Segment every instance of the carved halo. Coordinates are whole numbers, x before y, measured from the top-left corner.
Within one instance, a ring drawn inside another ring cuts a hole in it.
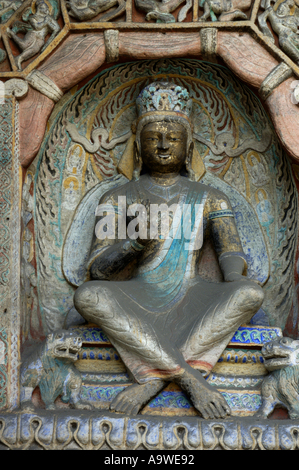
[[[44,3],[48,6],[50,15],[52,15],[53,11],[53,7],[49,1],[47,0],[34,0],[31,5],[31,9],[33,14],[35,14],[37,9],[38,8],[36,8],[39,3]]]

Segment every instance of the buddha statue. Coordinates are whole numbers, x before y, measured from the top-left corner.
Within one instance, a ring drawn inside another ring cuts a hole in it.
[[[75,292],[74,303],[77,310],[86,320],[101,327],[121,357],[134,381],[111,402],[110,409],[116,412],[134,415],[170,382],[175,382],[187,393],[197,411],[206,419],[223,418],[230,414],[230,409],[222,395],[207,383],[206,379],[239,326],[248,322],[261,306],[264,296],[263,291],[258,283],[246,277],[246,260],[238,234],[230,202],[224,193],[199,182],[199,155],[195,149],[192,137],[192,102],[186,89],[173,83],[155,82],[143,89],[136,102],[137,108],[133,162],[134,178],[123,185],[105,193],[99,202],[100,212],[96,220],[96,227],[88,261],[89,280],[81,285]],[[198,267],[203,251],[204,244],[208,239],[212,241],[223,276],[224,282],[207,282],[198,275]],[[111,212],[116,224],[113,236],[99,236],[100,229]],[[189,235],[182,230],[185,220],[189,220]],[[152,207],[164,209],[163,215],[153,211]],[[133,217],[135,208],[139,215],[137,224]],[[169,227],[168,233],[161,229],[164,223]],[[123,224],[127,230],[123,233]]]

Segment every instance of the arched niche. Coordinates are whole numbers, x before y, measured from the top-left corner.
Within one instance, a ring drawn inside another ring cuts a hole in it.
[[[192,59],[161,59],[126,63],[106,69],[84,82],[82,87],[67,94],[56,106],[49,121],[44,139],[38,155],[28,170],[25,182],[32,200],[31,220],[28,224],[27,242],[24,237],[24,246],[30,245],[27,263],[36,265],[37,269],[34,289],[23,316],[23,333],[25,339],[39,339],[48,331],[61,327],[73,307],[74,288],[65,278],[62,267],[62,259],[65,240],[76,210],[84,195],[93,190],[100,181],[106,181],[117,174],[117,164],[127,144],[126,140],[109,149],[101,147],[94,153],[89,153],[83,145],[66,130],[67,123],[72,122],[80,134],[90,140],[94,128],[103,127],[108,131],[108,142],[129,132],[135,116],[134,102],[142,87],[155,79],[165,79],[172,80],[187,87],[193,99],[195,111],[195,131],[213,144],[221,133],[230,132],[234,139],[233,149],[240,148],[248,137],[261,144],[264,128],[270,129],[272,138],[271,143],[265,151],[260,152],[247,148],[234,158],[224,154],[217,155],[206,145],[197,141],[196,146],[206,168],[202,181],[226,192],[230,198],[235,211],[244,249],[248,256],[251,277],[258,279],[264,286],[266,297],[263,308],[254,322],[285,327],[295,299],[294,272],[297,242],[297,191],[290,164],[285,151],[281,145],[271,122],[258,98],[227,69],[221,66]],[[202,276],[208,275],[214,281],[220,280],[213,252],[207,250],[201,271]]]

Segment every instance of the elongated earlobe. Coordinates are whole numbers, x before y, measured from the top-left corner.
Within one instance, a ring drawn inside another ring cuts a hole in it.
[[[206,171],[203,161],[193,141],[190,145],[189,150],[187,154],[186,164],[186,168],[188,173],[188,176],[191,181],[199,181],[204,175]]]
[[[194,148],[194,144],[192,141],[190,145],[189,144],[189,149],[187,149],[186,163],[186,167],[189,179],[192,181],[196,180],[195,179],[194,170],[193,172],[192,166],[193,154]]]
[[[134,180],[138,180],[139,179],[142,167],[142,161],[140,147],[139,142],[136,140],[135,139],[134,146],[134,165],[133,178]]]
[[[126,146],[117,168],[119,174],[123,174],[124,176],[130,180],[133,178],[134,166],[134,147],[135,137],[136,136],[132,135],[131,136],[127,142]]]

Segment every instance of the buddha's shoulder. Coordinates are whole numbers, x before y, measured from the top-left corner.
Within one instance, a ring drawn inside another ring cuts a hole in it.
[[[102,196],[101,201],[104,202],[112,202],[116,203],[119,202],[119,197],[125,197],[128,199],[136,199],[136,195],[139,191],[139,185],[137,181],[128,181],[123,184],[120,184],[120,185],[109,190]]]
[[[212,200],[219,201],[226,200],[229,198],[223,192],[219,190],[207,185],[200,182],[192,181],[191,182],[188,178],[182,177],[181,182],[182,186],[185,188],[189,188],[189,190],[200,193],[204,194],[208,200]]]
[[[148,180],[145,176],[136,181],[134,180],[125,182],[125,183],[110,190],[105,193],[102,198],[102,202],[106,202],[119,203],[119,197],[126,197],[127,203],[133,202],[139,199],[143,194]],[[181,176],[179,180],[181,191],[193,192],[205,196],[206,200],[213,201],[219,201],[228,200],[227,196],[222,192],[210,186],[204,184],[200,182],[190,181],[187,177]]]

